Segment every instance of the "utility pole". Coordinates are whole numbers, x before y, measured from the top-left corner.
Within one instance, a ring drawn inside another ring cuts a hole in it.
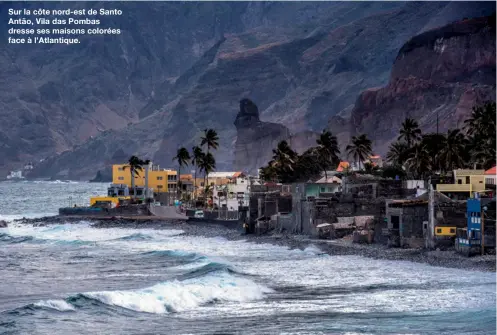
[[[425,247],[428,249],[433,249],[434,247],[433,239],[434,231],[434,195],[433,186],[431,182],[431,176],[428,181],[429,185],[428,186],[429,188],[428,193],[429,197],[428,208],[428,225],[426,233]]]
[[[484,216],[485,212],[483,209],[481,212],[481,254],[483,257],[484,253]]]

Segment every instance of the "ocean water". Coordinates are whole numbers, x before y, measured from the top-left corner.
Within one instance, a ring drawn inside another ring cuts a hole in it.
[[[374,260],[355,256],[325,256],[312,246],[304,250],[292,250],[279,246],[182,235],[182,230],[129,229],[123,228],[95,229],[87,222],[82,221],[76,224],[61,224],[38,227],[13,223],[0,230],[0,334],[417,334],[496,334],[495,273],[489,273],[440,268],[416,263]],[[0,199],[11,199],[0,203],[0,219],[9,220],[24,216],[34,217],[57,213],[57,208],[79,199],[83,202],[89,195],[103,193],[107,185],[83,183],[23,182],[19,183],[0,183]]]

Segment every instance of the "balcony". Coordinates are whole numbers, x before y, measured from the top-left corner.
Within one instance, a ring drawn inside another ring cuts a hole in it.
[[[437,184],[436,186],[436,190],[440,192],[481,192],[485,191],[485,187],[484,184],[479,184],[475,185],[469,184]]]

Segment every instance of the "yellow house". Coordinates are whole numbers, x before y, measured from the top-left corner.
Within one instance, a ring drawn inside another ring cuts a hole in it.
[[[454,180],[454,184],[437,184],[436,190],[447,195],[452,198],[459,198],[464,199],[468,197],[474,197],[475,193],[481,192],[485,192],[485,170],[458,169],[453,171]]]
[[[177,171],[169,169],[160,169],[158,165],[153,165],[152,163],[148,166],[144,166],[142,171],[140,171],[138,176],[135,176],[135,185],[144,187],[148,175],[148,187],[153,189],[155,193],[176,192],[177,188]],[[131,188],[131,175],[129,167],[129,164],[117,164],[112,166],[113,184],[125,184]]]

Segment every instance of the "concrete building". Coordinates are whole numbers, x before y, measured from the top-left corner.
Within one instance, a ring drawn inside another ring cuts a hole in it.
[[[383,166],[383,161],[381,156],[377,155],[374,155],[369,157],[369,162],[374,166],[380,168]]]
[[[226,183],[218,185],[214,184],[213,189],[213,205],[217,206],[220,208],[226,208],[229,210],[238,210],[238,206],[249,206],[250,196],[250,180],[246,177],[240,175],[230,180]]]
[[[339,192],[342,190],[341,185],[342,182],[341,179],[335,176],[327,177],[323,177],[315,182],[313,183],[305,183],[305,197],[311,197],[318,198],[322,196],[326,196],[326,194],[331,194]]]
[[[425,193],[427,192],[427,186],[425,181],[423,180],[406,180],[403,182],[403,186],[405,189],[416,190],[416,197],[420,196]]]
[[[193,198],[195,188],[194,181],[192,174],[181,174],[180,177],[180,184],[181,192],[184,194],[188,194],[192,196]]]
[[[177,171],[170,169],[162,169],[157,165],[151,163],[147,166],[144,166],[142,171],[139,172],[139,175],[135,175],[135,186],[146,186],[146,182],[148,181],[148,187],[153,189],[154,193],[173,193],[177,191]],[[113,184],[124,184],[130,187],[132,186],[130,169],[128,164],[116,164],[112,166]]]
[[[497,178],[496,173],[497,175],[496,166],[494,166],[494,167],[486,171],[485,172],[485,184],[488,185],[496,185],[496,180]]]
[[[452,199],[464,200],[475,197],[475,193],[481,193],[485,191],[485,170],[458,169],[453,171],[453,177],[454,182],[451,184],[436,184],[436,190],[446,195]]]
[[[428,216],[428,201],[422,200],[391,200],[386,202],[386,216],[388,224],[388,231],[389,239],[388,244],[392,246],[402,247],[406,246],[413,247],[424,247],[424,235],[427,228]]]

